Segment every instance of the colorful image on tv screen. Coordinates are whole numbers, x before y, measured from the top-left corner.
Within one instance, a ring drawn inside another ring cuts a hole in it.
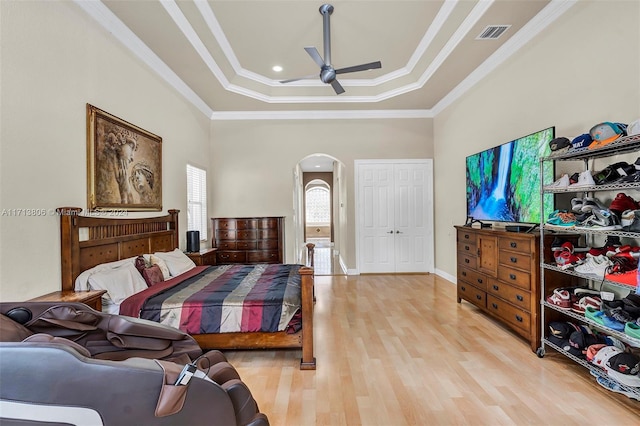
[[[554,137],[554,128],[552,127],[467,157],[466,162],[466,178],[467,216],[480,220],[531,223],[539,223],[541,215],[540,193],[541,183],[540,157],[547,157],[550,153],[548,144]],[[544,161],[542,173],[545,183],[554,181],[554,167],[552,161]],[[547,218],[554,208],[553,194],[545,194],[544,198],[543,217]]]

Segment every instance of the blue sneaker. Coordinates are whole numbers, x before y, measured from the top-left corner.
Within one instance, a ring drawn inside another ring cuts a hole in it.
[[[611,391],[619,393],[624,395],[632,399],[640,401],[640,395],[622,388],[621,385],[614,381],[601,376],[598,376],[596,379],[598,383],[603,387]]]

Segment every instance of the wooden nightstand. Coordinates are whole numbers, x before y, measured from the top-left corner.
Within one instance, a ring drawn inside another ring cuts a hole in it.
[[[188,252],[184,253],[198,266],[209,265],[217,265],[216,258],[216,254],[217,248],[207,248],[201,250],[198,252]]]
[[[88,291],[81,291],[77,292],[73,291],[57,291],[29,300],[32,301],[43,301],[66,302],[76,302],[83,303],[98,311],[102,310],[101,296],[107,292],[104,290],[92,290]]]

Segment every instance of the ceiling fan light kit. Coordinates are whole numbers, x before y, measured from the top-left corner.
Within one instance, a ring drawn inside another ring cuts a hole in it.
[[[320,55],[318,51],[315,47],[305,47],[304,49],[320,68],[320,72],[319,76],[321,81],[326,84],[330,84],[337,95],[345,92],[345,90],[336,78],[337,74],[342,74],[382,68],[381,62],[379,61],[348,67],[336,69],[331,65],[331,51],[330,28],[330,16],[333,12],[334,8],[331,4],[324,4],[318,9],[323,18],[323,32],[324,60]],[[279,81],[284,84],[295,81],[312,78],[316,78],[317,74],[286,80]]]

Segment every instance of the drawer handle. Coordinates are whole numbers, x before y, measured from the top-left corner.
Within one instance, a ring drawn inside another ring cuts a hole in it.
[[[517,315],[515,315],[516,320],[519,322],[523,322],[523,318],[521,316]]]
[[[466,251],[470,251],[470,247],[469,246],[465,246],[464,248]]]
[[[465,286],[461,286],[460,288],[462,291],[466,291],[466,287]]]
[[[516,295],[516,299],[521,302],[524,300],[523,296],[521,295]]]
[[[469,234],[465,234],[464,237],[465,239],[469,239],[470,237],[470,235]]]
[[[483,280],[480,278],[479,279],[478,277],[477,282],[481,284],[483,283]]]
[[[462,271],[461,274],[462,276],[466,277],[467,275],[466,271]]]
[[[513,248],[516,248],[517,247],[517,243],[513,241],[509,243],[511,244],[509,245]]]
[[[515,280],[516,279],[516,275],[514,274],[510,274],[509,277],[511,280]]]
[[[511,257],[510,260],[512,263],[517,263],[517,258],[513,257]]]
[[[477,300],[481,300],[482,299],[481,295],[476,295]]]
[[[465,257],[464,262],[468,264],[469,263],[470,263],[469,259],[466,259]]]
[[[499,286],[495,285],[493,285],[493,289],[497,291],[499,290]]]
[[[492,307],[497,310],[498,309],[498,305],[496,303],[492,303]]]

